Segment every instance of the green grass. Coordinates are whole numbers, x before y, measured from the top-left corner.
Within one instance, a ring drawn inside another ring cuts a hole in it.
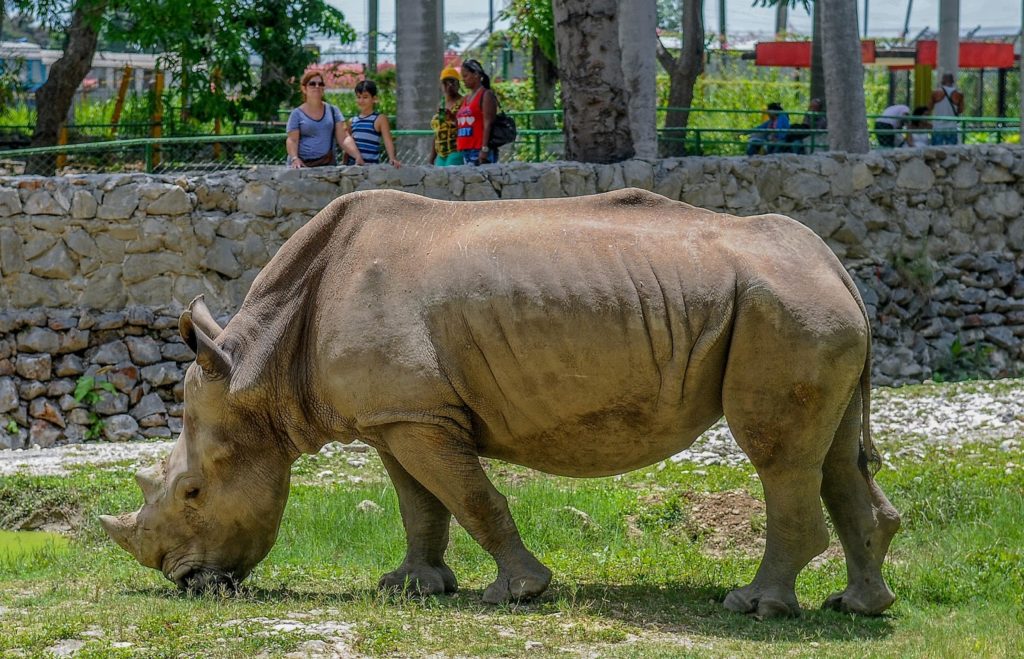
[[[728,490],[763,496],[751,469],[668,464],[613,479],[579,480],[551,477],[497,463],[487,464],[492,477],[508,498],[528,546],[556,573],[551,589],[536,603],[488,608],[479,598],[494,575],[493,561],[459,528],[454,528],[448,557],[463,589],[455,596],[407,600],[377,595],[376,578],[401,560],[404,544],[396,497],[375,455],[346,453],[302,459],[295,469],[294,485],[277,545],[236,597],[183,597],[155,571],[142,568],[104,537],[95,520],[99,512],[118,512],[139,506],[142,499],[126,467],[79,469],[69,477],[12,477],[0,479],[0,520],[9,527],[33,511],[75,508],[86,521],[65,549],[35,551],[16,559],[0,557],[0,656],[39,655],[60,642],[81,641],[78,657],[177,656],[232,657],[309,652],[311,639],[340,654],[390,655],[671,657],[686,656],[1021,656],[1024,647],[1024,472],[1006,468],[1007,452],[974,445],[957,450],[930,450],[923,460],[896,464],[878,474],[879,481],[904,517],[904,528],[894,541],[885,573],[899,599],[885,617],[862,618],[817,610],[822,599],[845,584],[843,559],[831,557],[803,571],[796,591],[807,613],[799,620],[758,621],[724,611],[720,603],[727,591],[752,579],[760,558],[749,551],[710,551],[704,533],[694,533],[690,499]],[[381,505],[381,512],[358,512],[357,505],[365,499]]]

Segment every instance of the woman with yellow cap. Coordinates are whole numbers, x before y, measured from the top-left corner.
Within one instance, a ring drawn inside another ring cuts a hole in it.
[[[443,69],[440,75],[441,89],[444,96],[444,100],[431,121],[431,126],[434,132],[434,141],[431,154],[431,162],[437,166],[452,166],[464,164],[463,154],[457,150],[457,128],[456,113],[462,102],[463,98],[460,92],[460,84],[461,76],[458,70],[450,66]]]

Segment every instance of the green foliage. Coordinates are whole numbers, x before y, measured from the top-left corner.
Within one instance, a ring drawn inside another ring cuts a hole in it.
[[[85,405],[89,411],[89,422],[86,429],[85,438],[89,440],[99,439],[102,435],[104,424],[103,420],[96,413],[93,408],[102,398],[104,393],[115,394],[116,390],[110,382],[103,380],[99,380],[91,376],[82,376],[77,380],[73,395],[75,400]]]
[[[667,32],[678,33],[681,29],[682,0],[657,0],[657,25],[659,29]]]
[[[511,0],[500,14],[501,19],[511,21],[507,32],[514,46],[521,48],[529,48],[533,41],[537,42],[540,49],[549,60],[557,62],[553,13],[551,0]]]
[[[4,427],[7,432],[12,434],[18,432],[18,426],[16,422],[12,419],[7,422]]]
[[[937,382],[956,382],[978,377],[978,375],[986,372],[986,368],[991,364],[991,356],[994,351],[994,347],[986,343],[980,343],[969,346],[963,344],[960,337],[957,337],[950,346],[948,355],[938,361],[932,378]]]

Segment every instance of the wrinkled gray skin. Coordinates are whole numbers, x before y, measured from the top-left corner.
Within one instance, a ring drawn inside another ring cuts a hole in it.
[[[181,315],[180,334],[198,355],[186,375],[184,429],[163,470],[139,472],[146,503],[138,513],[101,519],[109,534],[144,565],[160,570],[183,588],[240,581],[269,553],[288,494],[290,465],[302,453],[316,453],[326,442],[363,440],[377,450],[396,487],[408,542],[406,558],[379,586],[428,594],[456,591],[456,578],[444,562],[451,514],[497,561],[497,578],[483,593],[487,603],[527,598],[545,591],[552,574],[525,548],[505,501],[482,471],[478,456],[501,459],[556,474],[603,477],[649,465],[686,448],[723,414],[763,482],[768,517],[765,555],[753,582],[728,594],[726,608],[762,616],[798,614],[794,587],[798,572],[829,543],[821,503],[823,499],[846,552],[849,586],[824,602],[837,610],[877,615],[894,600],[880,568],[900,519],[866,468],[873,452],[868,431],[870,335],[863,304],[843,266],[817,236],[797,222],[775,215],[741,218],[712,213],[635,189],[576,199],[449,203],[388,191],[359,192],[336,200],[290,239],[256,279],[239,313],[221,330],[199,298]]]

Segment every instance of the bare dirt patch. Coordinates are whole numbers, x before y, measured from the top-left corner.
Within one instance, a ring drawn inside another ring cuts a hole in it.
[[[26,517],[19,520],[12,525],[12,530],[19,531],[41,531],[66,535],[73,535],[84,523],[82,512],[70,506],[63,506],[54,508],[41,508],[32,512]]]
[[[720,492],[691,492],[686,494],[688,505],[684,526],[692,538],[701,541],[703,548],[716,557],[729,553],[738,553],[755,558],[763,554],[765,543],[765,527],[766,521],[765,504],[744,490],[737,489]]]

